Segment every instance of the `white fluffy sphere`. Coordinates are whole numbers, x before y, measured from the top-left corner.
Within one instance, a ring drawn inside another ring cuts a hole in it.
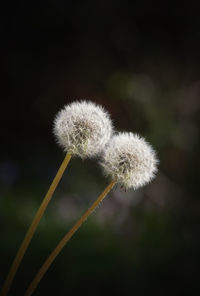
[[[109,140],[112,134],[113,129],[109,114],[100,106],[94,103],[86,101],[82,101],[78,102],[74,102],[70,104],[65,106],[57,115],[54,122],[54,128],[53,130],[59,144],[63,147],[65,151],[83,158],[96,156],[100,152],[102,151]]]
[[[103,168],[105,175],[110,177],[114,180],[119,183],[126,188],[132,187],[135,189],[144,185],[152,180],[155,175],[157,168],[158,161],[156,157],[155,153],[152,147],[141,137],[135,134],[131,133],[120,133],[117,135],[113,136],[106,147],[103,152],[101,165]]]

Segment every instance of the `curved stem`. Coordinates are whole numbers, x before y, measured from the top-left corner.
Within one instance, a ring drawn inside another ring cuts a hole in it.
[[[53,181],[38,210],[33,220],[19,249],[14,260],[7,277],[2,289],[0,296],[6,296],[7,294],[8,293],[20,264],[28,247],[36,229],[45,211],[60,180],[71,158],[71,154],[67,153]]]
[[[82,224],[89,216],[95,209],[106,196],[110,191],[112,189],[116,182],[112,181],[100,195],[97,199],[92,205],[82,216],[74,225],[70,230],[63,238],[52,252],[40,269],[28,288],[25,293],[25,296],[31,296],[34,291],[38,285],[44,275],[50,266],[61,251],[73,235],[79,228]]]

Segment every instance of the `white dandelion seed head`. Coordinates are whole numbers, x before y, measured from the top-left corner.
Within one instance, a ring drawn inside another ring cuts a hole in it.
[[[92,102],[88,101],[81,101],[79,102],[74,102],[70,104],[65,106],[57,115],[54,122],[54,126],[53,130],[58,142],[66,152],[79,156],[82,158],[91,157],[95,156],[102,151],[109,140],[112,134],[113,129],[111,120],[109,114],[100,106]]]
[[[102,158],[101,165],[104,171],[105,175],[110,177],[114,180],[119,183],[126,188],[130,188],[132,187],[135,189],[140,187],[146,184],[151,181],[154,177],[157,170],[157,166],[158,162],[155,152],[151,146],[141,137],[135,134],[131,133],[120,133],[112,137],[108,144],[105,148],[103,152]]]

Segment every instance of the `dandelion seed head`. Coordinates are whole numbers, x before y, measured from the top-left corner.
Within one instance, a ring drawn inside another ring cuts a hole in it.
[[[157,167],[158,161],[154,150],[151,145],[146,142],[144,138],[132,133],[123,133],[119,133],[119,134],[112,137],[108,144],[103,151],[101,165],[106,176],[110,176],[114,180],[119,183],[127,189],[132,187],[136,189],[150,182],[154,177],[157,171]]]
[[[95,156],[102,151],[106,144],[109,140],[112,134],[113,129],[111,120],[109,114],[100,106],[92,102],[88,101],[82,101],[78,102],[74,102],[70,104],[65,106],[57,115],[54,122],[54,126],[53,130],[58,142],[66,152],[79,156],[82,158],[91,157]]]

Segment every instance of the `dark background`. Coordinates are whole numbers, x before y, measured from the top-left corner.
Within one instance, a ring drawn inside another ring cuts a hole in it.
[[[156,148],[160,161],[158,176],[151,184],[137,191],[116,188],[76,234],[56,260],[38,287],[36,295],[197,295],[199,290],[200,240],[199,229],[200,221],[199,180],[200,166],[199,155],[200,141],[198,129],[200,114],[200,27],[199,10],[195,1],[135,1],[131,4],[125,1],[74,1],[53,0],[49,1],[19,1],[7,2],[1,9],[1,43],[2,73],[0,93],[1,110],[0,199],[0,286],[3,282],[12,261],[29,225],[65,154],[56,144],[52,131],[52,124],[56,113],[67,103],[81,99],[89,99],[104,106],[111,114],[116,129],[136,132],[145,137]],[[107,183],[96,160],[81,160],[77,158],[72,160],[34,237],[15,279],[10,295],[22,295],[36,272],[47,256],[70,227],[105,187]]]

